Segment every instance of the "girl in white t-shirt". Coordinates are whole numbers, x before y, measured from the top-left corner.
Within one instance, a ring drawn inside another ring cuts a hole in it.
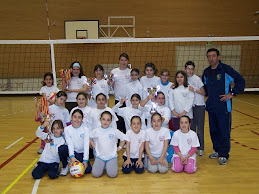
[[[38,162],[36,166],[32,171],[32,175],[34,179],[38,179],[42,178],[44,174],[48,171],[48,176],[52,179],[57,178],[59,175],[59,166],[60,160],[58,152],[58,148],[64,144],[65,144],[65,141],[62,135],[64,130],[62,122],[59,120],[55,120],[52,125],[51,128],[51,141],[46,141],[46,145],[41,156],[40,157]],[[50,126],[50,122],[46,121],[40,126],[39,126],[36,132],[37,137],[38,137],[45,141],[48,135],[49,134],[43,131],[46,127]]]
[[[190,130],[191,121],[189,117],[187,116],[182,116],[180,120],[180,129],[175,132],[172,138],[172,140],[170,144],[172,145],[174,150],[172,170],[175,172],[183,172],[183,168],[186,173],[193,173],[195,172],[197,168],[196,163],[196,153],[197,147],[200,147],[199,140],[197,136],[197,135],[194,131]]]
[[[53,85],[53,74],[49,72],[45,73],[44,76],[43,87],[41,87],[40,91],[40,95],[42,95],[42,96],[47,98],[48,104],[49,105],[50,105],[54,104],[55,100],[55,96],[58,91],[59,93],[59,89]]]
[[[78,62],[73,62],[70,67],[71,70],[72,68],[71,75],[71,81],[69,86],[67,87],[69,88],[64,91],[67,93],[67,100],[65,104],[65,106],[68,110],[70,112],[73,108],[77,106],[76,97],[79,92],[86,92],[88,91],[87,80],[86,76],[84,76],[83,69],[80,63]]]
[[[83,117],[83,112],[79,109],[77,109],[72,112],[71,125],[65,128],[64,133],[67,144],[59,147],[59,153],[60,159],[63,165],[63,168],[60,173],[61,176],[66,176],[68,172],[70,167],[76,162],[78,162],[78,161],[82,163],[86,174],[90,173],[92,169],[92,167],[89,161],[89,160],[90,130],[84,125],[82,125]],[[68,162],[67,160],[68,156],[70,159],[70,166],[68,166]]]
[[[79,94],[78,92],[77,98],[76,96],[78,106],[72,109],[70,113],[70,118],[72,118],[72,114],[74,110],[79,109],[83,112],[83,123],[81,124],[88,126],[87,119],[91,111],[91,108],[87,106],[87,97],[86,93],[80,92]]]
[[[205,94],[204,85],[201,79],[201,78],[194,74],[195,65],[192,61],[188,61],[185,65],[185,70],[187,74],[188,78],[188,82],[190,91],[194,92],[193,117],[192,127],[192,129],[197,132],[198,137],[200,142],[200,147],[198,148],[199,152],[199,155],[202,156],[204,155],[204,130],[205,110],[205,101],[204,96]]]
[[[171,117],[171,112],[169,108],[164,105],[165,103],[165,96],[163,92],[159,91],[155,97],[155,101],[151,103],[153,104],[151,105],[146,105],[146,103],[151,99],[149,98],[154,98],[154,96],[152,94],[150,95],[142,101],[141,102],[139,108],[140,110],[144,112],[147,120],[147,128],[150,128],[151,126],[151,117],[153,113],[156,112],[158,112],[162,117],[162,127],[168,128],[168,122],[170,121]],[[152,112],[153,110],[154,112]]]
[[[141,117],[142,123],[142,129],[146,129],[145,118],[145,116],[142,111],[138,109],[141,98],[139,94],[133,94],[130,99],[131,105],[131,107],[126,107],[118,108],[122,106],[126,99],[127,98],[122,98],[119,103],[116,104],[112,109],[112,110],[120,116],[123,117],[124,121],[125,121],[126,131],[130,130],[131,126],[131,120],[133,116],[137,116]]]
[[[94,71],[96,78],[96,83],[92,85],[91,92],[92,90],[91,94],[93,98],[90,98],[88,101],[88,106],[92,108],[96,108],[97,107],[95,99],[98,94],[101,93],[105,94],[107,99],[107,105],[105,106],[109,106],[109,86],[107,82],[107,80],[103,79],[104,71],[104,69],[102,65],[98,64],[94,66]]]
[[[108,111],[104,111],[101,115],[100,120],[101,123],[101,127],[99,127],[93,130],[90,135],[92,148],[93,146],[94,150],[95,148],[96,154],[95,160],[93,166],[92,175],[95,177],[100,177],[103,173],[104,169],[106,169],[107,175],[112,178],[116,177],[118,172],[118,158],[117,160],[118,155],[117,152],[121,150],[123,145],[125,144],[124,139],[125,141],[125,135],[117,129],[112,127],[110,124],[112,123],[112,114]],[[117,149],[117,142],[119,138],[121,140],[120,145]]]
[[[187,76],[185,72],[183,71],[177,71],[175,77],[175,87],[174,89],[170,89],[169,96],[169,105],[170,109],[173,114],[172,116],[173,118],[173,127],[175,131],[179,129],[179,123],[180,119],[183,115],[187,115],[188,117],[192,119],[193,117],[193,113],[192,109],[194,98],[194,93],[190,91],[190,90],[187,84]]]
[[[128,130],[125,137],[126,143],[126,150],[123,155],[124,162],[122,168],[122,172],[127,174],[131,172],[132,168],[136,173],[143,173],[144,171],[144,163],[143,165],[144,159],[144,153],[143,155],[144,149],[144,144],[145,142],[146,134],[145,130],[141,130],[141,118],[138,116],[133,116],[131,119],[131,130]]]
[[[162,69],[160,75],[160,85],[159,83],[160,88],[159,91],[163,92],[165,96],[165,104],[163,104],[167,107],[169,107],[168,103],[169,93],[170,89],[173,88],[174,84],[173,83],[169,81],[170,76],[169,71],[168,69]]]
[[[166,158],[165,158],[168,146],[169,139],[171,139],[170,133],[168,129],[169,128],[166,128],[162,127],[162,116],[158,113],[157,112],[152,115],[151,120],[152,124],[152,128],[147,129],[146,132],[146,136],[145,149],[148,156],[147,161],[147,165],[148,171],[152,173],[156,173],[158,171],[161,173],[166,173],[168,170],[168,163]]]
[[[154,64],[152,63],[147,63],[144,70],[145,76],[142,76],[140,80],[141,85],[142,83],[143,93],[143,99],[144,99],[149,95],[148,90],[148,88],[156,88],[157,90],[159,89],[160,79],[159,77],[155,76],[156,75],[158,71]],[[151,104],[151,101],[148,101],[148,104]]]
[[[126,85],[126,105],[127,107],[131,107],[131,98],[133,94],[139,94],[142,100],[142,93],[143,93],[142,89],[142,85],[139,80],[139,70],[137,68],[133,68],[131,71],[130,75],[131,77],[132,82],[130,82],[130,83]]]
[[[112,121],[111,125],[113,128],[117,128],[117,126],[116,122],[118,119],[115,113],[111,108],[107,107],[106,106],[107,102],[106,95],[102,94],[104,93],[99,93],[96,97],[96,102],[97,106],[96,108],[92,108],[87,119],[87,123],[90,130],[101,127],[100,116],[104,111],[109,111],[112,115]]]
[[[63,91],[59,91],[56,95],[55,99],[55,103],[49,107],[49,114],[51,115],[50,119],[51,125],[53,121],[57,120],[61,120],[63,124],[64,127],[68,126],[72,123],[69,121],[71,121],[68,110],[65,108],[63,106],[67,98],[67,94]]]
[[[111,84],[113,86],[115,94],[115,103],[116,105],[119,101],[119,100],[125,97],[127,92],[125,86],[131,82],[130,73],[131,70],[130,69],[128,66],[129,62],[129,57],[126,53],[122,53],[119,57],[119,67],[112,70],[111,73],[112,75],[113,73],[113,78],[114,82],[108,81],[109,85]],[[117,125],[119,129],[126,133],[125,123],[123,118],[119,116],[118,117],[119,121],[118,119]],[[123,103],[122,107],[125,107],[126,105],[127,104]]]

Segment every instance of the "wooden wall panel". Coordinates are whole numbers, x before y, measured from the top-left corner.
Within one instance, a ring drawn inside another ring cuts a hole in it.
[[[95,1],[69,0],[54,0],[48,2],[51,36],[52,39],[64,39],[64,20],[100,20],[100,24],[107,24],[107,20],[108,16],[136,16],[136,37],[146,37],[148,29],[150,37],[172,37],[195,36],[206,36],[210,35],[219,36],[228,36],[259,35],[259,24],[254,24],[254,21],[259,20],[259,15],[253,15],[258,9],[259,5],[259,1],[255,0],[250,0],[246,1],[240,0],[231,0],[227,1],[219,0],[199,0],[195,1],[187,0],[178,1],[166,0],[159,2],[152,0],[144,0],[140,1],[136,0],[126,1],[112,0],[108,1],[104,0]],[[26,0],[22,1],[16,0],[2,0],[0,3],[0,23],[1,27],[0,34],[1,39],[48,39],[47,17],[45,0],[36,1],[34,0]]]

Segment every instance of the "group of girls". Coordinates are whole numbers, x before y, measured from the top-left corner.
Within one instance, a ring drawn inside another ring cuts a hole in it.
[[[120,151],[126,142],[126,150],[123,156],[124,162],[122,168],[123,173],[129,173],[133,169],[138,173],[143,173],[145,164],[149,172],[154,173],[158,171],[164,174],[168,169],[168,163],[166,157],[169,141],[174,150],[172,161],[172,170],[176,172],[180,172],[184,170],[188,173],[194,173],[196,169],[196,156],[195,151],[200,145],[199,140],[195,132],[190,129],[193,118],[192,109],[195,104],[193,102],[197,94],[203,95],[203,91],[202,84],[197,84],[197,79],[192,79],[194,67],[194,63],[187,62],[185,67],[187,74],[183,71],[177,71],[175,78],[175,84],[169,82],[169,70],[162,70],[160,78],[156,76],[157,70],[153,63],[147,63],[144,71],[146,75],[139,80],[139,70],[135,68],[131,70],[128,68],[129,58],[127,54],[122,53],[119,58],[120,66],[112,71],[113,75],[113,81],[103,79],[104,68],[100,65],[96,65],[94,69],[97,81],[95,85],[89,85],[86,78],[83,73],[82,66],[77,62],[72,63],[71,68],[71,84],[66,91],[60,91],[56,94],[55,101],[48,99],[51,117],[51,121],[45,121],[38,129],[36,133],[46,144],[37,166],[32,172],[33,178],[41,178],[47,170],[50,178],[56,178],[58,174],[59,163],[62,162],[62,168],[60,174],[64,176],[68,173],[70,167],[74,162],[79,161],[83,164],[86,174],[92,171],[93,177],[100,177],[105,169],[109,177],[116,177],[118,168],[117,151]],[[109,95],[109,86],[114,87],[116,105],[112,109],[108,107]],[[53,76],[45,73],[44,80],[46,87],[53,87]],[[43,130],[47,127],[51,127],[51,141],[46,141],[46,132]],[[173,127],[170,128],[176,131],[171,139],[170,130],[169,130],[171,115],[173,119]],[[91,89],[95,102],[88,100],[87,91]],[[94,163],[92,167],[88,159],[92,157],[91,151],[93,150],[95,159]],[[154,94],[148,93],[149,88],[155,88],[159,91]],[[125,131],[123,130],[124,120],[126,125]],[[117,140],[120,139],[119,147],[117,147]],[[40,94],[48,96],[46,91]],[[150,111],[155,107],[155,113]],[[144,163],[144,153],[147,156]],[[51,78],[52,82],[46,81]],[[187,85],[190,77],[189,87]],[[91,107],[87,106],[87,101]],[[66,108],[63,107],[64,102]]]

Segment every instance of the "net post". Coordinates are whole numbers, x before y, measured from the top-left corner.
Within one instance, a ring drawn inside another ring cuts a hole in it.
[[[57,87],[56,73],[55,68],[55,60],[54,49],[54,45],[52,42],[50,45],[51,55],[51,59],[52,71],[54,82],[54,86]]]

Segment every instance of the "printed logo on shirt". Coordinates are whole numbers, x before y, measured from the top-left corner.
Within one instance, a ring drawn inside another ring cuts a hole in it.
[[[55,118],[55,114],[53,114],[55,113],[51,114],[50,119],[52,122]]]
[[[196,82],[191,82],[190,84],[193,88],[197,88],[197,86]]]
[[[109,134],[109,138],[112,139],[113,139],[114,135],[113,134]]]
[[[105,85],[103,84],[100,85],[101,88],[105,88]]]
[[[138,142],[141,143],[142,143],[142,138],[138,139]]]
[[[166,140],[165,139],[165,136],[159,136],[159,140],[162,141]]]
[[[66,114],[66,112],[63,112],[63,116],[67,115]]]
[[[217,76],[217,80],[220,80],[221,78],[221,74],[218,74]]]
[[[130,75],[125,75],[126,80],[127,79],[130,79]]]
[[[191,145],[192,141],[191,137],[190,139],[189,137],[187,140],[188,145]]]
[[[160,116],[164,116],[164,111],[159,111],[159,113],[162,115]]]
[[[80,134],[80,138],[84,138],[84,134]]]
[[[78,79],[77,84],[80,85],[81,83],[80,79],[79,81]]]

